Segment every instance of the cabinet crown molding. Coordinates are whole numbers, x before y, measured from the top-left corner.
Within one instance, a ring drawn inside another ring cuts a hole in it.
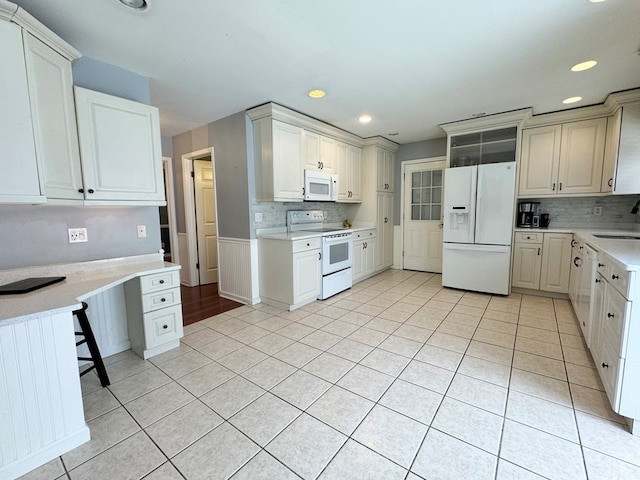
[[[383,148],[392,152],[396,152],[399,147],[399,144],[380,136],[373,137],[368,137],[363,140],[363,147],[370,146],[375,146]]]
[[[532,115],[532,108],[527,108],[501,113],[493,114],[481,117],[468,119],[438,125],[449,135],[461,133],[470,133],[500,128],[504,127],[521,126],[524,121]]]
[[[313,132],[327,136],[339,141],[359,147],[363,146],[363,139],[358,136],[327,123],[275,103],[271,102],[247,110],[246,113],[252,121],[264,118],[269,118],[302,128]]]
[[[6,0],[0,0],[0,20],[10,21],[18,25],[30,34],[37,38],[69,60],[72,61],[76,60],[82,56],[80,52],[66,42],[55,33],[22,8],[15,4]]]

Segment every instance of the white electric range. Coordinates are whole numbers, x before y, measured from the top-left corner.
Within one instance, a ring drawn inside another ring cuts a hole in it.
[[[350,288],[352,284],[353,242],[353,231],[338,225],[325,225],[323,211],[317,210],[309,210],[305,211],[287,211],[287,232],[317,232],[321,234],[322,240],[321,252],[322,268],[322,288],[318,299],[323,300]]]

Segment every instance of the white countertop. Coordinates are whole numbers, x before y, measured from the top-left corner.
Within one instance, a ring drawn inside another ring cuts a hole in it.
[[[181,266],[162,261],[162,254],[152,254],[89,262],[65,264],[0,271],[0,284],[4,284],[24,278],[46,276],[67,276],[66,280],[25,294],[0,295],[0,326],[21,322],[46,314],[53,314],[76,309],[81,307],[81,301],[138,276],[170,270],[178,270]]]
[[[596,250],[605,253],[621,263],[624,269],[630,271],[640,271],[640,240],[630,239],[615,239],[599,238],[593,235],[598,234],[640,235],[639,230],[600,228],[591,228],[587,229],[571,228],[527,229],[529,228],[515,228],[516,231],[536,232],[571,233],[577,235],[583,241]]]

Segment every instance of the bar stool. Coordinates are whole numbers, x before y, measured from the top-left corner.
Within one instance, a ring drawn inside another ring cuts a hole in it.
[[[73,311],[73,315],[77,317],[81,332],[75,332],[75,335],[83,337],[83,339],[76,342],[76,347],[86,343],[90,353],[91,357],[82,357],[78,356],[78,360],[90,361],[94,363],[91,366],[80,373],[81,377],[90,371],[96,369],[98,376],[103,387],[110,385],[108,375],[101,356],[86,313],[88,307],[87,303],[82,302],[82,309]]]

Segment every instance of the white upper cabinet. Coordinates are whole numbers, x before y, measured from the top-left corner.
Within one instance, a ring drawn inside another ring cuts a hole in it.
[[[336,143],[334,139],[305,130],[304,129],[303,138],[304,169],[316,171],[321,171],[327,173],[334,173],[336,153]]]
[[[607,130],[607,138],[602,183],[602,191],[617,194],[636,194],[640,193],[640,141],[640,102],[636,101],[629,103],[623,103],[613,116],[608,119]]]
[[[395,154],[383,148],[377,147],[376,150],[377,172],[377,185],[376,187],[378,191],[382,191],[393,192],[394,188],[394,172]]]
[[[338,202],[347,203],[360,203],[362,200],[361,180],[362,172],[362,149],[357,147],[339,142],[336,142],[336,155],[338,179]]]
[[[75,92],[79,138],[84,184],[84,192],[87,203],[155,205],[164,203],[161,144],[158,108],[98,92],[76,87]]]
[[[40,182],[43,193],[49,199],[84,200],[82,178],[74,102],[71,62],[48,46],[28,33],[24,32],[25,53],[31,109],[33,116],[35,144]]]
[[[600,193],[607,121],[606,117],[569,123],[532,128],[523,130],[520,167],[519,196],[523,197],[596,193]]]
[[[34,138],[24,54],[22,32],[19,26],[0,20],[0,61],[2,68],[0,75],[0,147],[2,151],[0,158],[0,169],[4,172],[0,176],[0,203],[43,203],[46,199],[41,194],[38,176]]]

